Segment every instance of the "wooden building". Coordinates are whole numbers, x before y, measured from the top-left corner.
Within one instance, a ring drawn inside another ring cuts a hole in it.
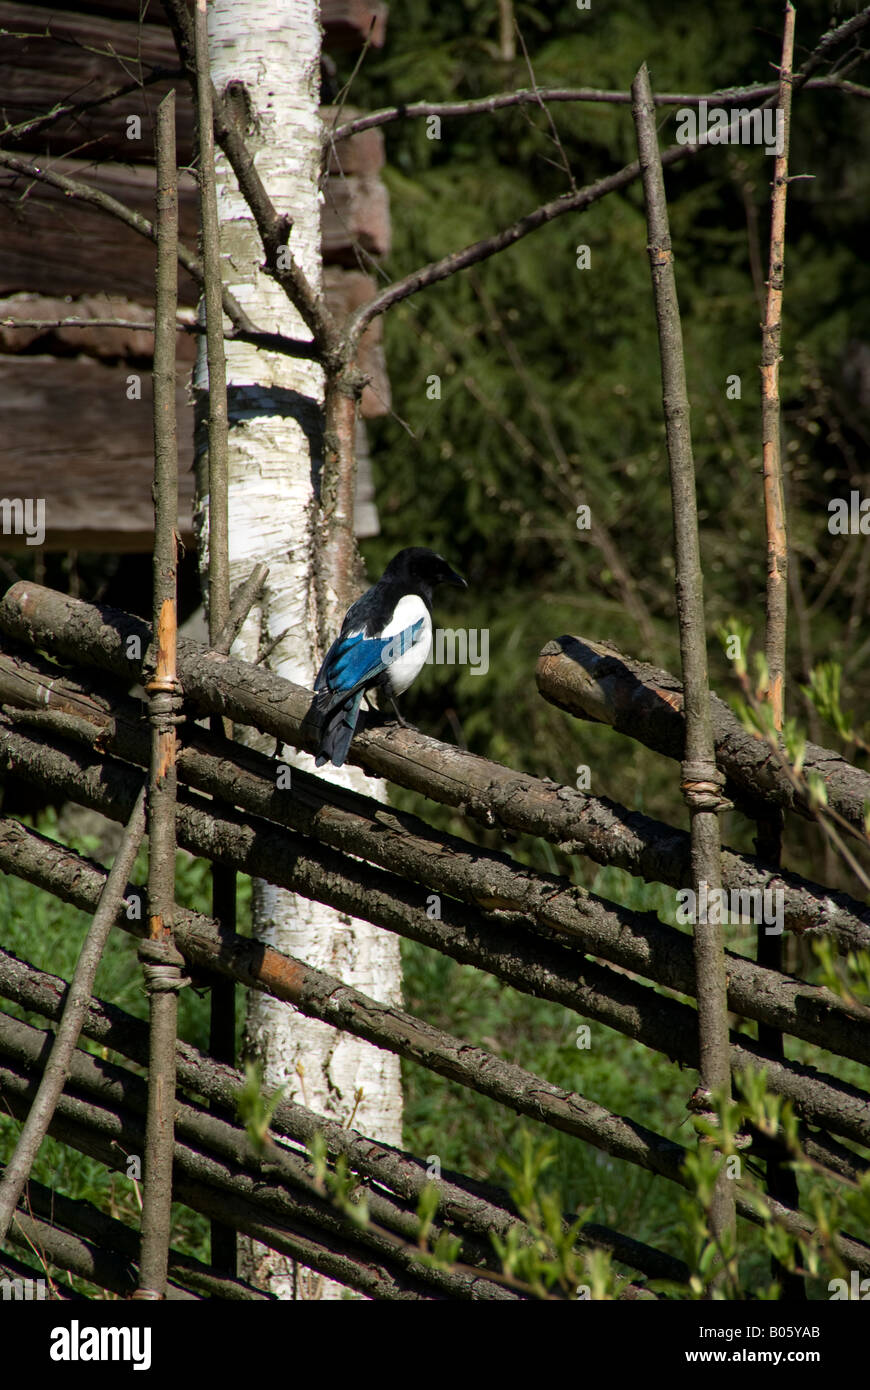
[[[155,247],[115,219],[24,176],[0,168],[0,497],[45,499],[45,549],[56,551],[146,553],[152,546],[151,331],[99,325],[105,318],[146,325],[153,319]],[[88,182],[150,218],[154,207],[153,127],[157,104],[170,85],[177,85],[178,164],[191,163],[195,120],[188,86],[178,78],[174,42],[159,0],[87,0],[81,5],[0,1],[0,81],[3,148]],[[384,158],[381,133],[373,129],[345,143],[326,180],[322,233],[325,293],[336,313],[351,309],[374,293],[374,279],[359,268],[359,249],[378,257],[390,248],[387,192],[378,174]],[[335,53],[385,41],[386,7],[361,0],[323,0],[325,83]],[[194,334],[179,333],[180,532],[187,547],[193,547],[193,410],[187,386],[196,349]],[[361,402],[364,419],[389,410],[389,391],[377,319],[365,341],[360,364],[373,378]],[[360,426],[357,534],[374,535],[378,527],[364,427]],[[180,234],[191,249],[197,245],[197,192],[191,175],[181,175]],[[198,291],[190,276],[179,271],[179,309],[193,322]],[[11,327],[8,320],[53,323],[66,318],[94,318],[95,328]],[[0,551],[22,549],[27,539],[6,525]],[[139,409],[118,407],[138,398]]]

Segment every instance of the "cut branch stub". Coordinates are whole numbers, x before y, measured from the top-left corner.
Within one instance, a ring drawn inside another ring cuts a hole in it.
[[[546,700],[577,717],[605,723],[659,753],[681,761],[685,735],[683,689],[678,677],[625,655],[608,645],[568,634],[548,643],[541,652],[536,671],[537,687]],[[756,802],[761,799],[812,820],[813,812],[796,791],[765,741],[747,731],[723,700],[711,692],[709,699],[717,763],[727,777],[729,794]],[[849,764],[839,753],[808,742],[804,759],[804,773],[817,772],[826,785],[828,804],[859,830],[863,830],[864,804],[870,800],[870,773]]]

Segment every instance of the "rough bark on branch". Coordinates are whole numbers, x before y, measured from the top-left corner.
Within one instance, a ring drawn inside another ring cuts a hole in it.
[[[359,797],[357,812],[330,807],[317,793],[317,779],[312,777],[314,809],[307,814],[299,794],[302,774],[294,776],[293,791],[285,796],[275,790],[267,760],[260,779],[251,776],[249,754],[227,761],[199,750],[181,758],[182,773],[208,793],[236,802],[247,812],[242,818],[219,801],[210,817],[207,802],[190,796],[179,808],[179,837],[187,848],[361,916],[381,926],[454,953],[463,951],[466,940],[489,942],[488,957],[504,979],[502,953],[509,948],[516,962],[509,980],[521,989],[544,960],[554,978],[578,981],[569,988],[575,1007],[598,1017],[598,994],[622,1009],[625,1028],[635,1006],[628,985],[573,953],[590,951],[681,993],[695,994],[691,938],[659,922],[655,916],[612,905],[565,881],[514,867],[509,860],[454,839],[439,856],[431,833],[412,835],[379,806],[366,814],[366,798]],[[730,1008],[859,1061],[870,1063],[870,1010],[845,1003],[827,989],[782,976],[735,954],[728,954]],[[122,805],[130,795],[135,775],[121,764],[88,756],[78,761],[9,731],[0,754],[0,766],[10,767],[9,758],[25,758],[36,780],[64,768],[74,799],[77,765],[95,807],[102,801],[101,786],[113,785]],[[397,873],[370,867],[309,839],[281,832],[278,825],[258,817],[264,815],[315,833],[347,853],[386,863]],[[398,875],[410,875],[470,904],[465,909],[452,900],[442,901],[440,922],[427,916],[427,893]],[[569,950],[528,937],[529,918],[545,937],[555,933]],[[516,921],[487,916],[486,909],[512,912]]]
[[[416,1296],[439,1296],[432,1284],[422,1282],[432,1272],[420,1270],[413,1254],[405,1256],[406,1267],[402,1267],[403,1251],[394,1245],[387,1254],[374,1238],[368,1243],[334,1234],[328,1222],[315,1224],[308,1209],[304,1217],[296,1212],[285,1185],[270,1183],[225,1159],[178,1139],[175,1152],[175,1192],[178,1200],[208,1215],[216,1215],[277,1249],[288,1249],[313,1267],[331,1273],[330,1254],[350,1260],[375,1256],[377,1266],[396,1283],[405,1281]],[[127,1152],[140,1152],[145,1130],[138,1115],[113,1103],[64,1094],[49,1131],[63,1142],[90,1154],[110,1168],[125,1168]],[[646,1147],[648,1133],[595,1106],[605,1118],[613,1140],[620,1130],[629,1148],[637,1153],[634,1161],[686,1187],[680,1172],[683,1148],[653,1134],[654,1147]],[[14,1115],[25,1109],[32,1082],[23,1066],[5,1058],[0,1063],[0,1093]],[[836,1234],[832,1241],[845,1263],[870,1275],[870,1247],[848,1236]],[[797,1235],[812,1236],[812,1221],[770,1199],[766,1204],[777,1224]],[[493,1288],[485,1272],[469,1270],[461,1297],[515,1297],[508,1289]],[[757,1202],[735,1183],[738,1214],[758,1225],[760,1220]],[[358,1275],[345,1281],[366,1291]],[[206,1116],[211,1125],[222,1123]]]
[[[486,826],[543,837],[569,854],[583,853],[600,863],[613,863],[648,880],[683,885],[689,882],[689,836],[605,799],[521,773],[394,724],[378,725],[362,717],[348,760],[453,808]],[[141,677],[152,634],[147,622],[119,610],[91,605],[30,583],[13,584],[0,603],[0,629],[28,644],[118,675],[129,684]],[[250,724],[293,746],[316,752],[317,736],[304,724],[312,693],[261,668],[213,653],[193,641],[179,642],[179,672],[187,700],[203,713],[222,712],[240,724]],[[791,927],[797,931],[840,932],[847,945],[867,946],[870,912],[854,899],[776,872],[755,859],[725,851],[725,887],[783,888]],[[660,750],[679,758],[682,745],[682,720],[665,705],[665,698],[652,697],[658,716],[670,719],[668,744]],[[680,692],[674,678],[655,671],[655,676]],[[643,711],[632,710],[632,720],[644,727]],[[718,703],[713,696],[715,736]]]
[[[465,101],[447,102],[414,102],[366,113],[325,132],[324,145],[327,150],[357,134],[400,120],[438,116],[443,118],[466,117],[516,107],[539,106],[543,103],[580,103],[630,105],[632,98],[629,90],[585,88],[542,88],[535,89],[523,88]],[[732,106],[750,100],[777,96],[779,89],[777,82],[731,88],[709,93],[653,93],[653,103],[658,106],[691,106],[704,102],[717,106]],[[836,90],[864,97],[870,96],[870,89],[833,77],[806,81],[805,87],[815,90]]]
[[[539,690],[549,702],[581,718],[607,723],[657,752],[678,760],[682,755],[684,728],[682,684],[676,677],[646,663],[629,658],[608,645],[573,636],[562,636],[543,647],[535,673]],[[814,813],[798,796],[767,743],[747,732],[725,702],[711,692],[710,703],[717,762],[736,792],[757,802],[759,798],[812,819]],[[832,750],[807,743],[803,772],[817,772],[826,785],[829,806],[862,832],[865,802],[870,800],[870,774],[849,764],[843,757]]]
[[[178,225],[178,181],[175,140],[175,90],[165,96],[158,109],[156,146],[157,168],[156,217],[158,253],[156,285],[154,379],[154,548],[152,564],[152,614],[156,638],[155,669],[146,684],[151,731],[147,805],[148,839],[148,940],[139,947],[150,1020],[149,1076],[139,1274],[135,1300],[157,1301],[165,1297],[171,1222],[173,1130],[178,993],[183,983],[180,967],[183,962],[173,943],[176,844],[177,746],[176,715],[182,703],[176,668],[177,620],[177,565],[178,457],[175,400]]]
[[[176,1142],[173,1184],[175,1199],[206,1216],[218,1219],[325,1274],[378,1299],[426,1299],[438,1295],[420,1280],[404,1273],[381,1256],[374,1255],[356,1242],[338,1240],[317,1226],[302,1222],[290,1224],[278,1220],[261,1199],[262,1183],[190,1147]],[[139,1117],[126,1110],[118,1112],[77,1097],[63,1095],[49,1132],[60,1141],[90,1156],[111,1170],[126,1172],[128,1153],[142,1153],[145,1129]],[[26,1113],[30,1082],[25,1070],[0,1064],[0,1090],[13,1116]]]
[[[272,1115],[269,1130],[307,1147],[319,1132],[326,1139],[330,1155],[344,1154],[352,1170],[415,1207],[425,1188],[433,1184],[425,1163],[411,1154],[381,1144],[290,1101],[280,1101]],[[438,1219],[485,1239],[493,1230],[505,1238],[512,1227],[525,1230],[507,1191],[444,1170],[438,1182]],[[177,1046],[178,1080],[192,1093],[233,1112],[246,1081],[240,1073],[180,1040]],[[59,1016],[65,982],[0,950],[0,995],[51,1019]],[[685,1281],[689,1273],[683,1262],[609,1228],[588,1222],[579,1233],[579,1243],[608,1249],[618,1259],[650,1277]],[[140,1064],[148,1060],[147,1026],[116,1006],[93,998],[82,1031],[88,1038]],[[58,1197],[57,1219],[79,1233],[101,1242],[104,1247],[135,1256],[138,1247],[134,1231],[90,1208],[83,1223],[77,1209],[89,1205]],[[38,1214],[42,1209],[34,1199],[34,1184],[30,1183],[29,1201]],[[221,1296],[266,1296],[258,1291]],[[190,1284],[198,1291],[204,1290],[201,1279]],[[195,1260],[190,1265],[206,1272]]]
[[[430,1268],[420,1261],[416,1243],[420,1222],[414,1211],[372,1188],[366,1193],[371,1222],[359,1229],[318,1184],[311,1159],[274,1144],[258,1156],[245,1131],[189,1103],[177,1104],[175,1129],[180,1145],[211,1165],[212,1183],[231,1192],[256,1187],[261,1205],[281,1221],[321,1229],[325,1235],[340,1241],[349,1236],[448,1297],[468,1297],[468,1274],[463,1270]],[[148,1106],[147,1082],[123,1068],[76,1050],[70,1062],[70,1114],[83,1097],[117,1117],[134,1116],[140,1121]],[[9,1069],[38,1068],[46,1034],[18,1020],[0,1014],[0,1058]],[[514,1296],[488,1279],[493,1271],[485,1265],[473,1272],[479,1293],[494,1299]],[[472,1241],[472,1253],[494,1263],[497,1257],[491,1247],[477,1250],[479,1242]],[[441,1223],[436,1219],[432,1234],[437,1236]]]
[[[127,878],[132,869],[145,830],[144,793],[143,789],[137,794],[125,832],[111,871],[106,877],[64,1001],[62,1016],[33,1104],[16,1143],[15,1150],[0,1180],[0,1244],[4,1239],[22,1191],[35,1161],[66,1078],[70,1057],[75,1047],[105,945],[123,899]]]
[[[586,962],[579,972],[576,960],[554,946],[538,945],[533,952],[507,922],[490,928],[491,944],[467,928],[468,908],[454,912],[452,903],[442,902],[442,923],[430,923],[424,910],[406,911],[392,898],[368,894],[365,908],[381,925],[434,946],[461,961],[489,971],[515,987],[555,1001],[605,1023],[685,1065],[697,1065],[695,1014],[686,1006],[652,993],[645,987]],[[732,1071],[766,1069],[769,1089],[790,1099],[800,1117],[865,1145],[870,1145],[870,1111],[866,1094],[814,1069],[771,1060],[747,1038],[732,1037]],[[297,1004],[296,963],[275,951],[257,952],[247,938],[231,939],[207,918],[179,911],[178,944],[190,961],[208,970],[219,969],[249,986]],[[0,822],[0,867],[9,868],[32,883],[87,909],[106,872],[13,821]],[[90,791],[80,799],[106,814],[121,816],[125,797],[122,780],[105,765],[96,764]],[[214,844],[207,813],[197,811],[188,824],[186,806],[181,809],[181,833],[193,852],[211,854]],[[283,842],[264,865],[258,857],[251,871],[277,874],[278,881],[297,886],[285,871],[287,856]],[[339,907],[359,903],[359,888],[349,900],[341,896],[334,875],[323,875],[318,889]],[[398,1050],[389,1027],[382,1029],[376,1045]],[[60,778],[53,786],[76,797],[75,782]],[[198,821],[203,835],[185,839],[193,821]],[[243,869],[250,861],[243,851],[230,860]],[[118,924],[135,935],[139,929],[122,915]],[[311,891],[310,873],[317,869],[309,864],[301,890]],[[357,1023],[351,1014],[338,1025],[354,1031]],[[238,831],[240,827],[224,821],[220,836]],[[263,839],[242,828],[249,841]],[[109,795],[101,794],[98,787],[111,785]],[[113,812],[111,797],[120,798]],[[63,759],[52,753],[55,765]],[[70,758],[68,771],[77,765]]]
[[[435,771],[445,750],[480,788],[479,802],[465,810],[483,822],[543,836],[570,853],[584,853],[597,862],[614,864],[647,879],[680,887],[689,883],[689,840],[687,834],[609,801],[513,772],[410,731],[409,756],[391,767],[392,779],[455,805],[449,794],[436,795]],[[430,873],[421,879],[437,887],[439,866],[450,866],[458,850],[477,856],[481,884],[470,897],[477,905],[532,911],[525,892],[519,900],[503,882],[488,881],[489,864],[507,864],[520,873],[507,857],[450,837],[437,836],[418,818],[385,809],[368,798],[324,787],[321,780],[294,771],[294,797],[273,796],[267,806],[262,800],[251,808],[276,820],[281,808],[297,819],[283,821],[338,848],[354,852],[341,809],[377,818],[378,842],[390,859],[366,852],[365,856],[403,873],[412,873],[412,861],[400,859],[405,841],[397,827],[428,841],[421,851]],[[26,663],[12,654],[0,655],[0,701],[25,708],[53,709],[99,726],[96,747],[108,746],[121,758],[139,762],[138,705],[110,699],[31,654]],[[795,875],[781,872],[755,858],[723,851],[723,885],[748,891],[782,891],[785,926],[793,931],[832,934],[845,948],[870,947],[870,909],[844,893],[835,893]],[[273,732],[271,714],[281,699],[282,681],[270,676],[263,690],[269,701],[257,714],[246,704],[246,718]],[[236,744],[224,772],[248,789],[251,768],[275,768],[270,761],[250,760]],[[190,784],[212,789],[195,777],[197,735],[192,736],[181,755]],[[300,736],[300,724],[282,721],[282,740],[294,743]],[[231,680],[222,685],[226,709],[236,710]],[[226,757],[230,749],[214,749],[216,757]]]
[[[106,1214],[87,1200],[70,1198],[30,1178],[25,1199],[20,1203],[9,1239],[16,1240],[15,1225],[20,1225],[29,1240],[22,1237],[19,1242],[29,1248],[45,1249],[55,1263],[123,1296],[129,1295],[136,1288],[136,1266],[139,1250],[138,1233],[123,1222]],[[240,1280],[217,1275],[212,1268],[191,1256],[170,1248],[169,1259],[170,1282],[167,1289],[167,1299],[185,1297],[188,1289],[197,1296],[246,1301],[271,1301],[269,1295]],[[52,1242],[49,1231],[62,1238],[68,1231],[88,1246],[87,1260],[92,1260],[91,1271],[64,1262],[67,1252]],[[117,1285],[104,1280],[97,1260],[106,1255],[114,1260],[108,1272],[118,1279]],[[145,1042],[142,1059],[147,1059],[147,1032],[140,1020],[132,1020],[142,1029]],[[28,1226],[25,1210],[34,1221]],[[64,981],[56,981],[63,988]]]
[[[658,332],[663,408],[669,464],[673,522],[676,602],[685,703],[685,746],[681,766],[681,790],[690,813],[692,886],[697,894],[703,886],[721,890],[721,840],[718,814],[722,805],[709,710],[706,632],[694,462],[681,323],[663,169],[648,70],[644,62],[632,82],[633,111],[642,177],[654,304]],[[700,1086],[689,1106],[720,1126],[716,1111],[731,1098],[731,1085],[724,932],[721,920],[696,911],[692,916],[698,1010]],[[722,1243],[734,1233],[736,1218],[732,1188],[722,1163],[710,1197],[709,1220],[723,1263],[714,1278],[738,1281],[737,1261],[722,1251]]]
[[[587,948],[683,992],[693,993],[692,977],[686,956],[687,943],[680,934],[665,927],[653,919],[612,907],[573,887],[553,898],[558,879],[535,895],[535,877],[519,872],[504,856],[481,855],[479,865],[464,861],[473,881],[458,893],[478,905],[530,912],[542,927],[575,933]],[[294,795],[285,797],[254,782],[237,761],[220,777],[206,777],[205,767],[215,773],[215,762],[196,752],[184,756],[200,768],[200,787],[227,796],[230,782],[251,793],[247,801],[233,792],[230,797],[261,814],[278,817],[313,834],[334,826],[332,844],[349,852],[367,855],[404,873],[410,872],[455,894],[457,890],[454,859],[457,851],[471,853],[461,841],[449,847],[441,862],[446,878],[437,878],[438,859],[433,854],[431,835],[410,835],[397,832],[385,837],[381,815],[397,824],[394,813],[372,812],[363,799],[346,798],[356,812],[369,820],[369,830],[351,813],[320,809],[307,816]],[[773,971],[764,972],[741,957],[729,957],[731,1008],[777,1027],[783,1026],[823,1046],[832,1044],[831,1027],[841,1020],[843,1028],[835,1043],[862,1061],[868,1056],[864,1011],[852,1012],[829,992],[782,979]],[[491,768],[499,774],[508,771],[463,753],[458,756],[473,768]],[[310,787],[318,804],[317,781],[298,773],[295,784]],[[400,901],[408,899],[408,886],[397,882],[391,885]],[[259,680],[266,675],[239,662],[228,662],[231,667],[252,673]],[[187,693],[191,693],[184,660],[179,656]],[[267,679],[287,689],[304,693],[273,676]],[[656,969],[655,960],[669,962],[664,970]],[[332,867],[347,872],[348,866],[337,861]],[[268,766],[263,764],[263,781],[268,780]],[[418,743],[433,744],[413,733]],[[363,835],[352,839],[354,828]],[[548,794],[549,785],[537,783]],[[128,743],[123,756],[131,756]]]
[[[782,149],[775,157],[771,217],[769,267],[761,359],[762,397],[762,447],[763,487],[767,542],[767,569],[765,651],[770,685],[766,697],[771,706],[775,729],[783,730],[787,649],[788,542],[781,442],[781,418],[779,374],[785,246],[785,220],[791,121],[791,106],[795,20],[794,6],[787,2],[779,80],[778,111],[782,121]]]
[[[19,1209],[7,1238],[31,1253],[35,1250],[54,1265],[122,1297],[129,1297],[136,1288],[136,1267],[133,1262],[115,1253],[112,1249],[89,1240],[73,1231],[63,1230],[48,1220],[36,1218]],[[198,1301],[201,1296],[168,1281],[165,1295],[167,1300]]]

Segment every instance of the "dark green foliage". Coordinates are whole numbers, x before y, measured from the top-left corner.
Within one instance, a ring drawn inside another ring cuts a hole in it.
[[[631,653],[677,668],[670,510],[659,372],[640,187],[636,184],[579,215],[569,214],[473,269],[412,298],[388,314],[385,331],[396,415],[372,425],[382,534],[364,547],[371,574],[403,543],[428,543],[448,554],[469,578],[471,590],[438,609],[439,622],[489,628],[491,669],[485,678],[455,667],[432,668],[408,701],[423,727],[451,738],[458,727],[471,748],[571,783],[576,764],[590,764],[592,789],[676,818],[682,815],[674,769],[545,708],[534,689],[533,662],[545,640],[567,630],[613,640]],[[759,298],[766,275],[770,159],[754,146],[717,148],[667,174],[689,378],[710,631],[731,612],[762,627],[766,557],[760,482]],[[865,101],[814,91],[795,100],[791,168],[815,178],[790,186],[782,374],[793,568],[807,606],[821,594],[846,542],[827,533],[827,501],[857,485],[870,430],[867,416],[841,386],[867,319],[870,278],[863,246],[870,187],[866,175],[870,122]],[[493,232],[569,188],[565,158],[579,187],[636,157],[629,107],[552,104],[561,149],[552,142],[546,114],[533,108],[442,121],[440,139],[428,139],[425,119],[385,126],[395,249],[385,268],[390,279]],[[781,7],[671,5],[665,21],[644,4],[578,10],[569,4],[515,7],[538,86],[589,85],[626,89],[644,58],[658,90],[695,92],[771,78],[781,44]],[[512,63],[498,57],[498,6],[493,3],[404,6],[383,53],[369,53],[349,98],[365,110],[404,101],[460,99],[531,84],[521,47]],[[836,646],[860,602],[860,582],[849,565],[803,630],[790,623],[792,702],[804,713],[796,682]],[[609,530],[626,575],[622,584],[576,519],[583,502]],[[830,23],[827,8],[802,5],[798,22],[798,63]],[[868,687],[867,652],[845,663],[846,700],[860,705]],[[820,853],[800,826],[787,846],[806,870],[808,851],[821,874]],[[732,681],[722,654],[711,645],[712,681],[725,692]],[[661,110],[662,143],[675,140],[675,108]],[[649,613],[643,630],[626,606],[626,587]],[[590,246],[591,268],[576,269],[576,247]],[[726,379],[737,374],[741,399],[726,398]],[[440,400],[427,397],[433,375],[440,377]],[[754,284],[749,240],[762,272]]]
[[[534,688],[534,662],[545,640],[572,630],[678,671],[670,507],[658,357],[640,187],[638,183],[577,215],[570,213],[493,258],[409,300],[388,314],[385,333],[395,415],[371,425],[382,533],[364,548],[373,575],[402,544],[430,543],[461,568],[471,588],[437,608],[438,623],[489,629],[489,672],[431,666],[406,702],[423,729],[517,767],[573,784],[578,764],[590,766],[591,790],[685,826],[676,768],[599,725],[580,724],[543,703]],[[815,740],[842,747],[798,691],[811,669],[861,628],[865,607],[855,559],[831,580],[847,542],[827,533],[828,500],[861,485],[870,423],[853,390],[855,342],[867,333],[870,280],[864,244],[869,199],[867,103],[817,91],[795,98],[791,169],[815,178],[790,185],[781,384],[795,590],[812,620],[790,623],[790,707]],[[709,632],[733,613],[763,632],[766,555],[760,469],[760,329],[768,256],[770,157],[745,146],[721,147],[666,174],[691,398]],[[580,187],[636,158],[630,107],[552,104],[549,110],[562,144],[554,145],[545,113],[528,108],[441,122],[440,139],[429,139],[422,118],[384,127],[395,249],[385,268],[390,279],[490,234],[570,188],[565,159]],[[781,8],[675,4],[663,15],[646,6],[515,6],[538,86],[627,87],[645,59],[656,90],[698,92],[771,79],[781,46]],[[691,1081],[665,1061],[598,1027],[592,1052],[576,1051],[571,1018],[558,1008],[515,995],[488,978],[408,944],[404,952],[409,1006],[436,1022],[691,1145],[684,1107]],[[498,58],[498,5],[404,6],[384,54],[369,54],[349,96],[363,110],[419,100],[459,100],[531,84],[521,46],[513,63]],[[498,1153],[517,1155],[517,1125],[495,1106],[407,1066],[407,1141],[414,1148],[495,1178]],[[553,1180],[569,1205],[597,1203],[595,1216],[678,1251],[685,1220],[662,1183],[559,1137]],[[859,892],[853,879],[827,860],[816,829],[789,823],[785,863]],[[642,628],[626,605],[626,589],[576,519],[583,502],[613,538],[629,591],[648,611]],[[591,884],[597,870],[535,842],[515,845],[517,856]],[[861,710],[870,691],[869,646],[844,659],[844,706]],[[615,900],[664,909],[673,897],[604,872],[596,885]],[[798,64],[832,21],[826,6],[799,7]],[[725,842],[752,851],[755,826],[736,813],[722,817]],[[748,1273],[757,1286],[766,1279],[761,1243],[741,1226]],[[723,694],[736,686],[718,643],[709,642],[711,679]],[[661,110],[662,145],[675,141],[675,108]],[[862,1085],[862,1070],[826,1057],[824,1065]],[[755,942],[730,928],[729,947],[754,956]],[[402,793],[398,799],[432,817],[434,808]],[[576,268],[578,246],[590,247],[590,269]],[[788,1055],[810,1060],[814,1050],[790,1042]],[[741,398],[728,399],[725,382],[739,375]],[[818,979],[816,962],[808,956],[801,972]],[[867,62],[849,76],[867,82]]]

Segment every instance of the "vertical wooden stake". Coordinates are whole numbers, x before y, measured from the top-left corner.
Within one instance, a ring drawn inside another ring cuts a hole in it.
[[[767,537],[767,616],[765,649],[770,682],[768,699],[772,707],[775,729],[782,730],[784,711],[787,620],[787,542],[781,449],[781,424],[779,373],[785,240],[785,221],[791,115],[792,71],[796,12],[790,2],[786,6],[780,76],[778,110],[781,114],[782,150],[775,158],[771,215],[770,249],[765,320],[763,325],[761,367],[762,389],[762,433],[764,500]]]
[[[183,960],[173,944],[176,835],[176,721],[181,702],[176,663],[177,619],[177,546],[178,484],[175,362],[177,294],[178,200],[175,143],[175,94],[172,90],[159,105],[157,117],[157,184],[156,219],[158,242],[154,369],[155,533],[153,572],[154,671],[146,686],[152,730],[152,743],[148,803],[149,855],[149,936],[139,947],[150,1011],[150,1041],[140,1268],[136,1299],[157,1300],[165,1297],[171,1215],[176,1067],[177,994],[184,981],[180,970]]]
[[[643,64],[631,88],[646,209],[652,279],[659,340],[665,422],[670,468],[676,563],[675,578],[685,705],[686,732],[681,787],[690,812],[692,883],[699,904],[706,884],[706,900],[721,887],[719,816],[723,778],[716,765],[710,710],[702,577],[690,419],[681,326],[655,111],[647,69]],[[694,932],[701,1084],[690,1106],[714,1119],[709,1102],[714,1092],[727,1101],[731,1094],[727,999],[723,929],[717,913],[696,912]],[[722,1249],[732,1245],[736,1226],[734,1192],[722,1163],[710,1209],[711,1233]]]
[[[761,358],[763,487],[767,542],[766,616],[765,653],[769,676],[768,698],[776,730],[783,730],[787,652],[788,559],[782,459],[779,373],[784,275],[785,229],[791,114],[795,11],[791,3],[786,3],[779,85],[778,108],[782,145],[775,160],[772,190],[769,266]],[[783,813],[767,806],[758,822],[757,853],[776,868],[781,861]],[[767,1162],[767,1191],[778,1200],[797,1206],[799,1195],[798,1182],[785,1154],[783,1163],[772,1157]],[[767,936],[764,924],[758,924],[757,962],[778,971],[783,967],[782,936]],[[789,1301],[806,1300],[803,1280],[775,1260],[771,1263],[774,1274]],[[774,1060],[785,1056],[782,1032],[759,1024],[758,1040]]]

